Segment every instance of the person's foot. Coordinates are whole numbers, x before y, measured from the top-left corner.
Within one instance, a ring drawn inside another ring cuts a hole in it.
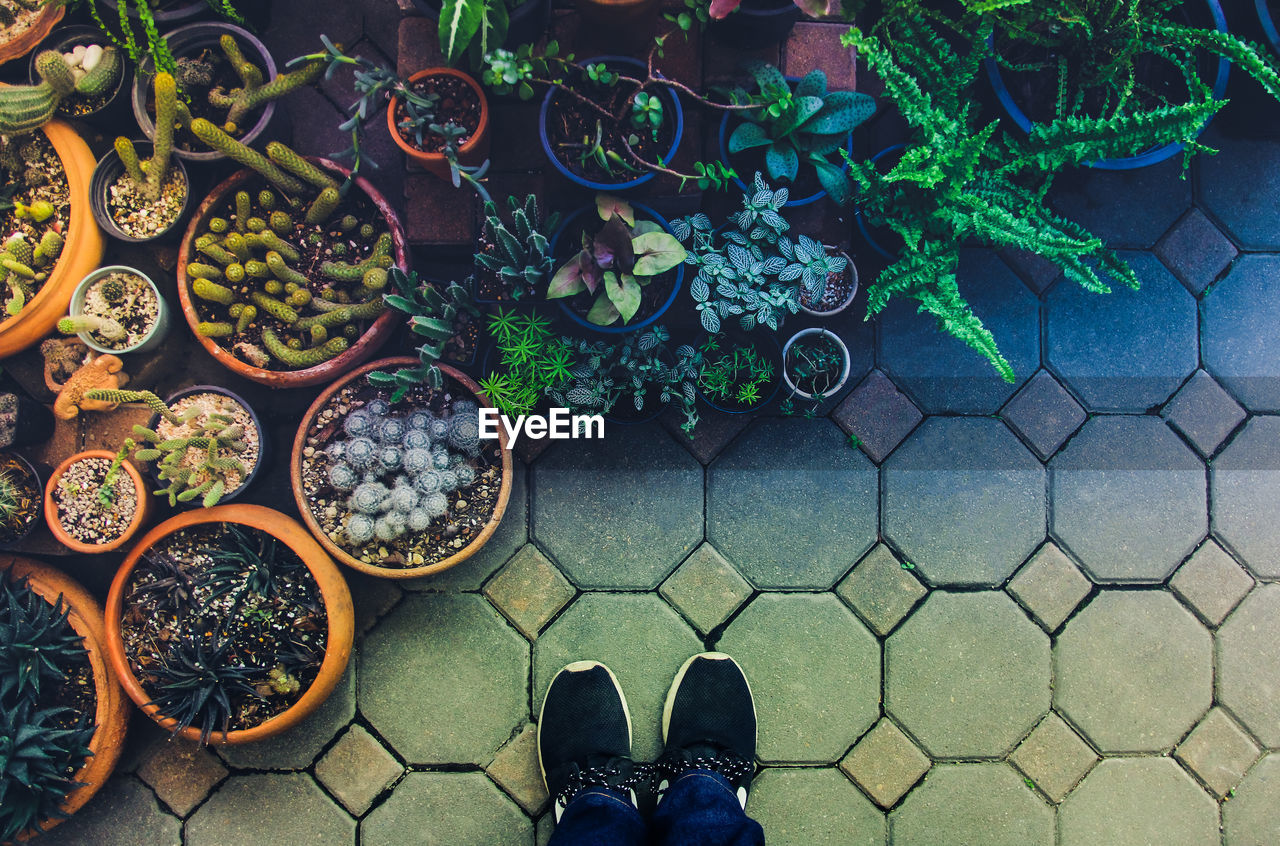
[[[554,801],[555,819],[559,821],[565,805],[584,787],[599,786],[620,792],[635,804],[634,786],[642,778],[640,770],[631,759],[631,720],[625,698],[616,677],[605,665],[594,661],[580,661],[564,666],[551,681],[539,717],[537,739],[540,768],[548,793]]]
[[[744,808],[754,769],[757,723],[753,698],[744,671],[730,656],[717,652],[705,652],[689,658],[677,673],[665,702],[662,726],[665,749],[655,766],[661,777],[660,792],[686,771],[698,769],[718,772],[734,787]]]

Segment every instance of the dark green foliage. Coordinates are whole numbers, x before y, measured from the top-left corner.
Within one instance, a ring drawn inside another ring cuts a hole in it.
[[[522,204],[514,195],[507,198],[512,223],[508,227],[498,214],[497,206],[491,202],[485,204],[485,247],[474,255],[475,264],[498,279],[515,300],[536,295],[549,279],[556,266],[545,233],[554,231],[559,222],[559,213],[554,213],[544,222],[539,212],[536,195],[528,194]]]
[[[775,370],[773,362],[752,344],[734,346],[721,350],[718,336],[712,335],[698,348],[704,358],[699,370],[698,386],[707,397],[714,401],[733,403],[745,407],[753,406],[761,401],[764,387],[775,378]]]
[[[150,669],[155,679],[151,704],[157,706],[161,714],[176,720],[175,733],[199,722],[202,743],[206,744],[215,730],[227,731],[231,713],[230,694],[254,692],[248,680],[268,669],[238,665],[229,660],[232,645],[231,641],[214,635],[207,637],[184,635],[169,645],[159,665]]]
[[[385,304],[410,316],[410,329],[427,340],[417,350],[420,362],[417,367],[402,369],[393,374],[381,371],[373,371],[368,374],[368,381],[373,384],[396,387],[391,402],[398,402],[409,389],[422,384],[437,390],[443,384],[441,373],[435,363],[444,353],[445,344],[457,333],[457,317],[464,312],[478,318],[479,314],[468,289],[456,283],[450,283],[442,294],[435,283],[420,282],[416,272],[406,273],[398,267],[389,269],[389,277],[397,293],[384,295]]]
[[[903,257],[882,272],[868,290],[869,316],[879,312],[893,296],[909,296],[945,330],[985,356],[1008,382],[1016,378],[992,336],[962,297],[955,279],[961,243],[975,242],[1030,251],[1058,265],[1069,279],[1095,292],[1108,292],[1107,278],[1137,288],[1136,274],[1086,229],[1050,210],[1044,199],[1056,173],[1094,159],[1134,154],[1158,145],[1189,138],[1222,105],[1208,98],[1107,119],[1068,118],[1035,128],[1025,140],[1013,139],[994,122],[981,125],[972,86],[985,49],[986,30],[977,31],[958,53],[930,23],[918,18],[886,22],[877,37],[852,29],[844,39],[885,83],[885,92],[913,131],[898,162],[851,161],[849,175],[863,213],[875,225],[888,227],[904,241]]]
[[[33,700],[41,694],[41,682],[47,687],[62,680],[68,667],[86,656],[81,637],[75,633],[68,622],[69,607],[65,607],[61,597],[52,604],[28,588],[25,582],[13,582],[0,574],[0,658],[0,702],[13,702],[26,699]]]
[[[237,594],[237,599],[246,591],[261,597],[271,597],[277,594],[277,576],[294,573],[304,566],[296,556],[278,556],[277,539],[263,532],[247,531],[235,524],[228,524],[222,547],[207,548],[203,551],[214,564],[203,573],[202,581],[210,588],[211,597],[231,593]]]
[[[549,390],[569,378],[573,361],[567,339],[558,338],[552,333],[550,321],[535,312],[521,314],[499,308],[490,321],[490,332],[494,339],[501,367],[481,380],[480,384],[490,402],[504,414],[513,417],[530,413]]]

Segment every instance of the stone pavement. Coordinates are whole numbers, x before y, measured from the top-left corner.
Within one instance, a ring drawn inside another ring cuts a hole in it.
[[[1175,162],[1135,173],[1088,173],[1062,181],[1057,202],[1122,247],[1143,280],[1142,291],[1091,296],[1015,256],[972,250],[963,259],[961,284],[1019,372],[1011,386],[901,302],[874,324],[846,326],[857,370],[841,403],[825,419],[711,419],[692,444],[668,421],[612,431],[606,443],[564,444],[525,454],[504,526],[480,555],[440,578],[402,585],[351,575],[362,637],[346,681],[311,721],[281,739],[251,748],[200,750],[170,742],[147,721],[136,719],[125,762],[105,792],[44,842],[70,844],[515,844],[545,843],[552,822],[537,771],[533,722],[549,677],[569,659],[601,658],[618,673],[634,712],[637,756],[658,752],[658,706],[676,668],[692,652],[717,647],[738,657],[759,700],[761,765],[748,810],[763,823],[770,844],[898,844],[902,846],[1275,846],[1280,831],[1280,403],[1280,213],[1275,202],[1280,142],[1239,136],[1227,120],[1207,137],[1222,153],[1196,161],[1186,182]],[[358,5],[364,14],[334,16],[327,34],[393,57],[400,48],[394,3],[306,4],[307,8]],[[787,51],[831,62],[829,27],[802,24]],[[318,24],[278,12],[278,43],[309,43]]]

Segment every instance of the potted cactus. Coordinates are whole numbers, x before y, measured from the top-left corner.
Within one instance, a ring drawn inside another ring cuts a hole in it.
[[[44,500],[45,520],[55,538],[66,547],[82,554],[99,554],[121,548],[135,537],[150,515],[152,502],[142,475],[125,457],[136,446],[132,439],[128,439],[115,454],[105,450],[92,450],[71,455],[56,468],[45,487]]]
[[[133,436],[140,446],[132,455],[138,461],[152,465],[153,478],[168,485],[154,492],[158,496],[166,496],[171,506],[197,500],[206,508],[240,495],[253,480],[262,464],[266,446],[265,430],[247,403],[229,391],[212,386],[197,386],[172,395],[166,403],[150,391],[108,390],[89,391],[85,396],[90,400],[113,403],[143,403],[155,412],[147,426],[134,425]]]
[[[339,178],[351,178],[351,172],[327,160],[303,158],[277,141],[267,145],[267,156],[250,149],[204,119],[196,119],[192,130],[211,147],[220,149],[248,167],[217,186],[190,223],[178,258],[179,296],[185,316],[200,342],[219,362],[248,379],[280,387],[307,386],[327,381],[370,355],[391,334],[395,319],[383,301],[389,267],[408,264],[403,231],[391,206],[363,179],[350,180],[358,190],[342,194]]]
[[[158,346],[167,334],[169,323],[169,313],[167,304],[154,282],[140,270],[119,265],[97,269],[81,282],[72,298],[69,315],[58,322],[58,330],[64,334],[75,334],[89,347],[98,352],[115,354],[147,351]]]
[[[39,83],[27,86],[10,86],[0,93],[0,135],[14,136],[28,134],[41,127],[54,117],[63,101],[75,97],[94,98],[106,95],[119,81],[122,70],[122,59],[115,47],[106,47],[97,56],[97,60],[88,67],[85,58],[68,60],[60,52],[52,50],[43,51],[35,59],[35,70],[40,79]]]
[[[192,121],[201,118],[209,121],[233,137],[248,145],[263,132],[274,114],[275,100],[302,87],[316,82],[324,70],[324,62],[308,62],[287,73],[277,75],[275,64],[263,43],[243,28],[229,24],[209,22],[183,26],[167,34],[164,39],[176,60],[175,80],[184,97],[177,109],[177,127],[174,152],[180,158],[196,161],[215,161],[227,155],[224,149],[207,147],[192,131]],[[140,63],[135,77],[132,97],[133,111],[144,134],[154,139],[157,103],[152,96],[152,80],[158,71],[148,57]],[[237,81],[229,89],[219,82],[229,77]]]
[[[30,463],[18,454],[11,452],[0,452],[0,548],[12,547],[20,542],[32,531],[39,521],[41,513],[42,485],[38,475]]]
[[[479,240],[479,250],[474,257],[477,302],[490,304],[510,300],[542,296],[555,268],[547,233],[555,231],[559,222],[559,213],[553,213],[544,221],[539,211],[536,194],[527,194],[522,204],[514,195],[507,199],[512,224],[507,225],[499,215],[496,205],[491,202],[485,204],[485,224]]]
[[[47,440],[52,436],[54,428],[53,414],[48,407],[27,396],[15,393],[0,393],[0,450],[41,443]]]
[[[309,408],[294,440],[290,472],[296,502],[310,531],[336,559],[360,571],[385,578],[409,578],[438,573],[472,556],[492,535],[505,512],[512,480],[512,459],[503,434],[496,440],[480,440],[478,410],[485,397],[472,379],[446,365],[438,365],[439,387],[392,388],[369,379],[369,374],[419,366],[419,360],[401,356],[364,365],[325,390]]]
[[[249,505],[226,505],[180,514],[152,529],[133,549],[113,579],[106,606],[107,649],[110,660],[127,694],[148,716],[177,736],[202,743],[237,744],[270,738],[294,726],[318,708],[338,684],[349,660],[355,630],[350,590],[330,558],[296,521],[268,508]]]
[[[60,53],[71,70],[77,82],[92,73],[115,77],[101,91],[99,82],[90,83],[91,93],[78,92],[74,95],[62,99],[57,108],[58,116],[84,120],[105,119],[116,114],[115,105],[124,103],[119,95],[125,88],[125,81],[130,72],[126,62],[122,61],[117,48],[107,43],[101,30],[90,26],[72,25],[61,27],[46,43],[47,49]],[[41,81],[36,59],[43,53],[35,53],[29,59],[28,80],[33,86]],[[102,70],[98,68],[103,62],[108,63]]]
[[[0,665],[0,736],[7,741],[0,765],[0,842],[8,843],[26,839],[51,828],[80,809],[107,781],[123,750],[128,714],[120,686],[105,656],[105,634],[101,606],[82,586],[53,568],[26,558],[0,556],[0,652],[6,659]]]
[[[479,328],[477,321],[479,314],[468,288],[457,283],[443,284],[419,280],[416,273],[405,273],[398,268],[392,268],[390,274],[392,292],[384,297],[388,305],[409,316],[409,329],[427,340],[417,349],[419,365],[391,374],[381,371],[373,371],[368,378],[376,384],[395,386],[400,395],[419,384],[439,388],[443,379],[436,364],[441,358],[464,364],[474,362]]]
[[[25,55],[37,47],[61,20],[66,12],[63,4],[46,2],[42,0],[12,0],[11,4],[0,4],[0,65]]]

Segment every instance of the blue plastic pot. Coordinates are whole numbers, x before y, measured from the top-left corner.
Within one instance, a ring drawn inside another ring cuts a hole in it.
[[[1105,159],[1085,163],[1090,167],[1107,170],[1133,170],[1153,165],[1166,160],[1184,149],[1184,144],[1175,142],[1149,150],[1135,156],[1118,159]],[[993,55],[989,55],[984,61],[986,73],[998,100],[1010,118],[1025,132],[1029,132],[1034,124],[1014,100],[1003,80],[999,64]],[[1225,57],[1220,57],[1212,90],[1214,97],[1219,100],[1224,96],[1228,82],[1230,63]],[[1204,0],[1218,31],[1224,33],[1228,32],[1225,16],[1218,0]],[[1256,0],[1260,8],[1265,0]],[[1275,36],[1273,26],[1269,37]],[[1207,120],[1202,130],[1209,124]]]
[[[598,182],[586,179],[573,172],[554,154],[547,133],[547,122],[550,108],[558,89],[552,86],[542,101],[539,117],[539,138],[545,154],[556,170],[573,183],[593,191],[619,192],[636,188],[653,180],[657,174],[651,171],[625,182],[617,183]],[[675,132],[672,144],[662,161],[670,162],[678,149],[683,133],[683,112],[678,98],[668,89],[662,92],[666,118],[675,117]],[[641,78],[647,74],[647,67],[645,63],[633,58],[624,56],[601,56],[579,61],[580,67],[603,62],[612,70],[627,70]]]
[[[1255,9],[1265,37],[1273,52],[1280,54],[1280,32],[1278,32],[1276,24],[1267,6],[1267,0],[1254,0]]]
[[[877,254],[889,261],[896,261],[900,256],[885,247],[875,238],[870,225],[866,220],[862,208],[855,208],[855,224],[859,233],[870,248]],[[905,149],[905,144],[898,143],[883,149],[870,158],[873,164],[891,153]]]
[[[686,265],[682,263],[675,268],[676,277],[670,294],[654,314],[638,322],[608,326],[600,326],[590,322],[570,308],[565,297],[556,301],[561,312],[576,325],[591,332],[613,335],[627,333],[647,328],[659,320],[675,302],[682,288]],[[550,254],[556,258],[557,266],[570,257],[566,254],[562,254],[559,248],[562,236],[573,228],[576,222],[585,214],[597,216],[596,206],[583,206],[568,216],[554,234],[550,243]],[[631,203],[637,216],[656,221],[666,232],[671,233],[669,222],[651,208],[640,203]]]
[[[718,135],[721,160],[728,166],[729,161],[728,140],[730,135],[729,130],[729,123],[732,112],[725,112],[721,121]],[[795,207],[811,204],[827,196],[827,191],[820,189],[816,193],[802,198],[790,198],[784,207]],[[735,175],[732,180],[742,192],[750,194],[747,184],[741,176]],[[851,155],[853,150],[852,132],[850,132],[845,147]],[[800,77],[788,76],[787,81],[794,84],[800,81]],[[847,163],[843,169],[847,171]],[[767,171],[764,175],[768,177]]]

